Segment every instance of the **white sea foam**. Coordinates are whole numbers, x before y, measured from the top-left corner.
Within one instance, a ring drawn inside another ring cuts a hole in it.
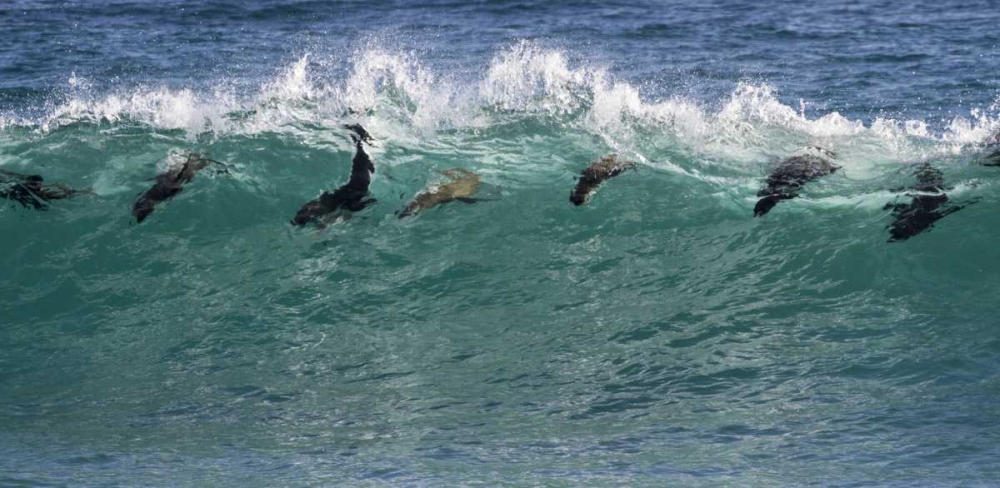
[[[102,98],[74,97],[56,108],[45,121],[46,128],[77,122],[107,123],[134,122],[146,124],[161,129],[182,129],[196,133],[224,126],[224,111],[219,110],[220,97],[206,100],[190,89],[172,90],[165,87],[151,88],[144,88],[108,95]]]
[[[972,111],[971,117],[952,119],[941,133],[934,133],[925,121],[882,118],[866,123],[833,112],[810,118],[804,114],[805,101],[798,101],[798,109],[782,102],[774,86],[764,83],[739,83],[725,99],[717,102],[698,101],[678,96],[656,99],[646,98],[639,88],[614,76],[606,67],[573,64],[566,52],[522,40],[495,53],[478,80],[460,82],[432,71],[413,54],[374,45],[352,53],[345,73],[316,72],[337,63],[315,62],[309,53],[276,70],[274,76],[262,82],[255,94],[238,96],[223,87],[211,92],[163,86],[140,86],[96,94],[91,81],[72,73],[67,81],[66,97],[32,125],[46,131],[70,123],[144,124],[159,129],[181,129],[193,137],[206,132],[220,136],[232,133],[292,132],[308,140],[329,140],[334,135],[316,130],[358,120],[388,139],[408,144],[431,140],[428,134],[440,129],[475,130],[506,122],[511,117],[550,119],[568,130],[592,133],[612,149],[642,160],[664,160],[649,154],[667,145],[680,146],[686,154],[700,154],[707,165],[716,160],[746,166],[777,158],[805,145],[827,146],[849,159],[869,162],[848,170],[862,176],[871,162],[914,160],[953,155],[980,144],[1000,128],[1000,119],[993,117],[998,107]],[[24,123],[8,115],[0,119],[0,130]]]
[[[267,82],[262,86],[261,97],[267,99],[273,99],[285,101],[293,101],[313,98],[317,91],[310,79],[308,73],[309,54],[305,54],[301,58],[285,69],[275,80]]]
[[[373,48],[357,52],[352,56],[352,69],[344,82],[330,92],[346,109],[361,114],[373,113],[376,118],[383,118],[406,125],[420,131],[426,131],[442,128],[474,126],[479,123],[478,114],[471,113],[466,101],[459,96],[461,90],[455,84],[439,76],[424,66],[411,54],[401,53],[379,48]]]
[[[580,104],[580,96],[587,87],[595,84],[595,77],[602,77],[603,71],[592,71],[585,69],[572,70],[568,66],[565,54],[561,51],[541,49],[531,42],[521,41],[508,49],[497,54],[492,61],[480,86],[479,92],[482,100],[495,109],[505,111],[535,112],[562,114],[574,111]]]

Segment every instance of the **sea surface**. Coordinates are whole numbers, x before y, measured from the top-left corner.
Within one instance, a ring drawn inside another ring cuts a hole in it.
[[[488,1],[190,1],[0,0],[0,168],[93,191],[38,210],[0,199],[0,487],[561,486],[1000,486],[1000,168],[979,165],[989,135],[1000,128],[1000,4],[994,1]],[[374,135],[374,205],[345,220],[300,229],[288,223],[303,203],[346,182],[354,149],[343,124],[360,123]],[[907,203],[917,164],[931,164],[943,173],[952,204],[965,207],[906,241],[889,243],[890,203]],[[773,165],[809,145],[835,151],[841,170],[806,185],[764,217],[753,218],[756,195]],[[139,225],[130,214],[136,195],[194,151],[217,161]],[[421,189],[440,184],[451,167],[474,171],[483,180],[478,203],[448,203],[403,220],[396,215]],[[635,169],[606,182],[584,207],[567,200],[583,168],[610,152],[638,163]]]

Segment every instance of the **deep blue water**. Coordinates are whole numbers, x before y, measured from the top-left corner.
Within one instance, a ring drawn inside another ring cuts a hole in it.
[[[0,486],[991,486],[1000,484],[1000,304],[993,298],[1000,283],[1000,168],[981,166],[988,137],[1000,127],[997,2],[636,2],[126,2],[6,0],[0,7],[0,168],[93,191],[38,211],[4,199],[0,212]],[[341,125],[356,121],[376,135],[374,206],[323,228],[294,228],[287,223],[301,204],[346,181],[354,149]],[[888,243],[889,202],[909,202],[917,162],[940,169],[951,203],[965,207],[905,242]],[[752,218],[756,195],[772,165],[807,146],[830,148],[842,169],[814,182],[761,218]],[[230,165],[228,171],[204,171],[141,225],[129,213],[135,197],[193,150]],[[457,166],[481,175],[483,202],[443,204],[407,221],[395,216],[413,196]],[[583,208],[567,202],[576,177],[588,164],[613,151],[639,166],[606,183]]]

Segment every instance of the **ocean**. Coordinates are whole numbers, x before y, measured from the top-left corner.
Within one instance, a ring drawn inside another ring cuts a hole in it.
[[[993,486],[1000,484],[1000,193],[1000,168],[981,164],[1000,122],[1000,5],[993,1],[827,2],[763,1],[352,1],[4,0],[0,10],[0,172],[37,176],[86,193],[35,205],[0,198],[0,487],[238,486]],[[373,205],[322,225],[290,225],[302,204],[347,182],[356,148],[343,125],[358,123],[372,133]],[[805,183],[766,215],[753,217],[759,191],[776,165],[812,145],[834,152],[838,171]],[[928,165],[940,172],[951,213],[908,239],[889,243],[895,206],[920,199],[914,171]],[[140,224],[131,214],[135,199],[194,152],[215,160]],[[481,178],[475,201],[445,203],[403,220],[397,216],[418,193],[444,183],[454,167]],[[586,205],[572,206],[569,196],[587,165],[611,153],[637,164],[600,186]]]

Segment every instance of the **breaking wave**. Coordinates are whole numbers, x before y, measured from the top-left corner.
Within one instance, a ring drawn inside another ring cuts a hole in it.
[[[696,100],[679,96],[652,99],[605,67],[571,63],[566,51],[523,40],[498,51],[476,80],[464,80],[431,71],[415,54],[376,46],[352,52],[342,72],[333,67],[340,61],[306,54],[280,69],[247,94],[235,88],[236,83],[225,79],[206,84],[211,89],[142,85],[98,90],[93,82],[71,73],[61,94],[48,101],[42,116],[32,117],[9,113],[0,118],[0,130],[19,128],[47,133],[72,124],[95,124],[111,131],[137,127],[155,131],[182,131],[188,140],[268,133],[291,134],[308,142],[325,139],[327,131],[347,121],[360,120],[375,132],[400,143],[427,144],[433,133],[490,132],[517,124],[545,133],[563,132],[594,138],[611,150],[622,152],[650,165],[685,173],[698,173],[698,168],[680,168],[671,161],[679,155],[698,155],[699,164],[736,169],[779,157],[805,145],[823,145],[871,164],[878,161],[907,161],[955,156],[982,144],[989,134],[1000,128],[996,106],[971,111],[970,117],[956,117],[935,131],[927,121],[877,117],[870,121],[853,120],[837,112],[808,117],[802,100],[797,108],[783,102],[775,86],[760,82],[740,82],[723,100]]]

